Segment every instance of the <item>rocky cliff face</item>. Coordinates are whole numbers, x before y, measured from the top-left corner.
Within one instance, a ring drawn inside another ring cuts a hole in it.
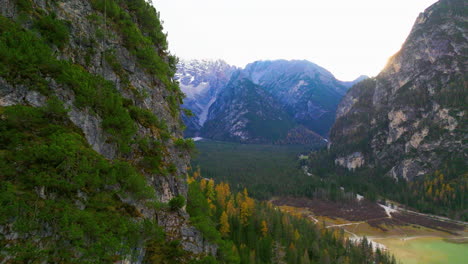
[[[178,70],[176,76],[180,83],[180,87],[186,96],[182,107],[191,110],[194,115],[191,117],[183,116],[184,123],[188,127],[185,131],[185,136],[189,137],[198,136],[201,128],[207,120],[209,109],[216,100],[220,92],[228,83],[232,74],[236,69],[236,67],[229,65],[225,62],[220,60],[215,61],[205,60],[183,60],[178,65]]]
[[[331,151],[336,154],[336,163],[352,170],[361,166],[384,168],[389,176],[411,180],[416,177],[430,173],[461,161],[466,169],[467,151],[467,124],[466,111],[468,88],[466,77],[468,52],[466,2],[457,0],[441,0],[419,15],[411,32],[400,51],[391,58],[382,72],[375,78],[363,81],[351,88],[339,105],[335,123],[331,131]]]
[[[104,184],[96,190],[92,189],[86,179],[79,182],[87,186],[66,194],[59,188],[48,187],[49,181],[29,188],[22,182],[5,174],[0,177],[3,183],[21,190],[22,195],[17,194],[18,199],[31,196],[43,206],[68,199],[79,204],[65,220],[77,227],[87,222],[83,219],[75,223],[71,215],[87,214],[89,220],[97,213],[91,198],[100,193],[110,193],[109,200],[134,213],[122,216],[133,224],[154,221],[165,229],[169,240],[179,239],[183,248],[198,254],[205,252],[214,253],[216,249],[203,241],[199,232],[188,224],[188,216],[183,209],[174,211],[156,208],[154,204],[164,204],[179,195],[186,198],[187,190],[185,179],[189,162],[189,156],[183,140],[179,112],[182,94],[173,78],[175,71],[175,59],[167,53],[167,45],[156,10],[144,1],[89,1],[67,0],[62,1],[32,0],[17,1],[1,0],[0,5],[0,111],[2,122],[2,136],[14,127],[14,109],[29,109],[42,118],[53,120],[54,115],[39,114],[61,104],[66,114],[56,131],[71,130],[84,139],[83,149],[89,148],[91,155],[109,166],[123,164],[135,173],[126,173],[120,169],[115,172],[123,173],[121,181],[111,185]],[[30,249],[52,253],[37,256],[37,261],[51,262],[54,257],[59,263],[61,258],[50,249],[60,248],[62,244],[69,244],[65,249],[75,257],[85,256],[84,247],[97,247],[106,241],[88,239],[76,246],[71,238],[67,239],[60,235],[60,229],[48,218],[38,219],[33,227],[19,229],[17,224],[20,214],[13,217],[4,216],[0,221],[1,243],[0,262],[25,256],[14,247],[21,247],[25,241],[29,243]],[[127,179],[134,174],[144,178],[144,185],[150,186],[154,194],[142,199],[124,186]],[[9,149],[2,152],[2,167],[7,168],[22,149],[21,142],[2,141],[2,149]],[[142,236],[128,246],[138,248],[126,262],[139,263],[148,257],[146,243],[150,238]],[[108,250],[101,255],[87,256],[91,262],[100,261],[109,254],[114,255],[114,261],[122,259],[119,253]],[[15,162],[19,175],[25,174],[33,167]],[[109,213],[116,209],[109,204],[97,212]],[[2,184],[2,198],[9,192]],[[24,199],[24,212],[31,201]],[[95,180],[99,179],[104,171],[96,172]],[[65,156],[58,164],[62,164],[71,156]],[[70,186],[77,186],[73,180],[68,179]],[[60,219],[51,212],[50,218]],[[84,166],[81,161],[72,166]],[[44,158],[41,162],[45,168],[47,163]],[[43,139],[44,134],[38,133],[38,138]],[[122,241],[119,245],[123,247],[127,245]],[[27,132],[36,135],[37,131]]]

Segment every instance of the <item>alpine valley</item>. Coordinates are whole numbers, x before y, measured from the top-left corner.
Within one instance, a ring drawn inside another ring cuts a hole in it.
[[[250,143],[300,143],[302,148],[290,146],[240,145],[225,142],[201,141],[196,144],[201,153],[192,163],[200,167],[203,174],[219,180],[227,180],[240,189],[248,187],[254,197],[268,200],[285,211],[302,215],[329,228],[340,228],[353,240],[370,239],[374,247],[386,248],[405,263],[462,263],[466,261],[468,225],[467,191],[468,187],[467,119],[468,91],[467,73],[468,53],[467,3],[460,0],[440,0],[418,16],[410,33],[399,52],[392,56],[383,70],[373,78],[361,78],[351,84],[338,81],[327,71],[312,63],[304,61],[261,61],[252,63],[233,75],[210,109],[208,119],[198,135],[211,139]],[[313,140],[291,140],[290,133],[298,130],[298,138],[305,139],[303,131],[310,131],[328,140],[327,147],[318,150],[305,146]]]
[[[123,264],[360,264],[466,263],[468,248],[468,184],[467,121],[468,7],[465,0],[440,0],[420,14],[401,49],[376,77],[362,76],[351,82],[338,81],[329,71],[307,60],[254,61],[242,69],[220,60],[181,60],[171,54],[158,9],[159,2],[142,0],[0,0],[0,264],[90,263]]]

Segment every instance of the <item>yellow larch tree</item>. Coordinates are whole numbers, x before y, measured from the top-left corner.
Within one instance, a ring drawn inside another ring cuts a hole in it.
[[[295,229],[294,232],[294,240],[297,240],[295,241],[299,240],[300,236],[300,235],[297,229]]]
[[[207,184],[207,183],[206,179],[202,178],[204,179],[201,179],[200,184],[200,189],[203,191],[205,191]]]
[[[208,198],[213,201],[215,199],[215,195],[214,180],[212,179],[210,179],[207,184],[206,189],[206,194],[207,198]]]
[[[243,194],[245,200],[248,196],[248,193],[247,188],[245,188],[243,190]]]
[[[291,242],[289,246],[289,249],[292,250],[296,250],[296,248],[293,242]]]
[[[261,232],[263,237],[266,237],[268,233],[268,225],[266,221],[264,220],[262,220],[261,225]]]
[[[210,215],[214,215],[213,214],[216,210],[216,205],[214,205],[213,201],[211,199],[207,198],[207,200],[210,210]]]
[[[201,175],[200,167],[198,167],[196,171],[193,172],[193,177],[195,180],[199,178]]]
[[[236,215],[237,214],[237,210],[234,204],[234,200],[232,197],[228,202],[226,207],[227,215],[231,217]]]
[[[255,201],[251,198],[247,196],[245,198],[244,196],[244,201],[241,203],[240,212],[241,223],[245,226],[248,224],[248,221],[250,217],[253,213],[255,205]]]
[[[216,185],[215,189],[216,191],[216,199],[220,206],[224,209],[226,206],[226,200],[230,195],[231,194],[229,184],[222,182],[220,184]]]
[[[235,198],[236,204],[239,208],[240,207],[244,199],[242,193],[240,192],[239,191],[236,195],[236,200]]]
[[[220,231],[221,235],[225,237],[226,236],[229,234],[230,230],[230,226],[228,216],[226,212],[224,210],[220,218]]]
[[[243,202],[242,202],[240,210],[240,221],[242,225],[246,226],[248,223],[249,218],[251,214],[250,210],[247,203],[245,201]]]

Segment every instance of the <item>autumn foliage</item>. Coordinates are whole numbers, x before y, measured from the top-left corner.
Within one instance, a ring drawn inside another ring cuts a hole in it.
[[[356,245],[347,240],[342,233],[337,230],[320,228],[299,214],[284,213],[278,208],[267,202],[259,202],[250,197],[247,189],[237,193],[232,193],[229,184],[222,182],[216,183],[211,179],[201,178],[199,172],[195,172],[193,177],[189,177],[189,193],[187,209],[191,217],[191,221],[211,243],[219,244],[217,263],[265,264],[270,263],[307,264],[314,263],[365,263],[396,263],[384,252],[375,252],[366,245]],[[211,212],[209,216],[202,213],[207,211]]]

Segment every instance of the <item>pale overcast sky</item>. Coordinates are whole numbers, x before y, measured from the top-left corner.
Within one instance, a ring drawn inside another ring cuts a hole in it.
[[[331,71],[340,80],[351,80],[362,74],[374,76],[383,68],[389,57],[399,50],[419,13],[437,1],[433,0],[152,0],[161,15],[167,33],[171,52],[183,59],[222,59],[231,64],[241,67],[256,60],[279,59],[304,59],[309,60]]]

